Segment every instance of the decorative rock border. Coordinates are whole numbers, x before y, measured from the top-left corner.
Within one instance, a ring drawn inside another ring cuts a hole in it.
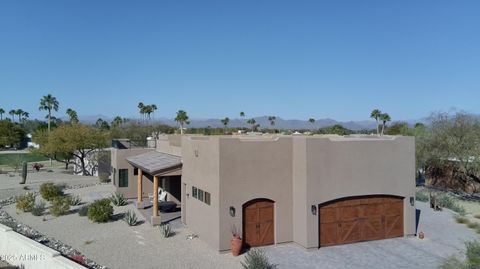
[[[51,237],[45,235],[26,225],[19,222],[2,209],[4,207],[15,203],[15,197],[11,197],[6,199],[0,200],[0,223],[7,226],[11,228],[16,232],[25,236],[33,240],[57,251],[61,253],[62,255],[71,259],[75,256],[80,256],[84,257],[83,265],[89,268],[94,269],[109,269],[108,267],[100,265],[97,263],[87,258],[83,255],[79,251],[68,245],[62,242]],[[90,184],[77,184],[79,185],[66,186],[65,189],[78,189],[95,186],[102,185],[106,185],[111,183],[94,183]],[[34,192],[37,194],[39,192]]]

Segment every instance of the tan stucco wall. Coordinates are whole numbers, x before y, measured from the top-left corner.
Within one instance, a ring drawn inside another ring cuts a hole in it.
[[[180,156],[182,152],[181,145],[182,136],[178,135],[161,135],[156,141],[156,149],[157,151],[170,154]]]
[[[396,195],[404,197],[404,235],[415,234],[415,207],[410,205],[410,197],[415,197],[415,152],[414,137],[399,137],[379,139],[344,139],[307,137],[306,142],[306,155],[307,165],[306,169],[307,179],[305,202],[307,213],[307,219],[298,218],[298,225],[303,228],[306,224],[306,230],[298,229],[298,243],[307,248],[318,247],[318,217],[310,213],[310,205],[317,205],[332,200],[344,197],[378,194]],[[299,178],[300,185],[305,180]],[[293,179],[295,184],[297,179]]]
[[[219,146],[217,138],[188,137],[186,135],[182,140],[182,159],[183,163],[182,174],[182,184],[186,184],[185,189],[182,187],[182,217],[182,221],[196,233],[202,240],[206,242],[215,249],[220,249],[219,242],[219,209],[220,205],[219,194]],[[207,205],[192,196],[192,186],[199,188],[211,194],[211,204]]]
[[[123,194],[127,198],[137,198],[137,175],[134,175],[134,167],[127,162],[126,159],[128,157],[137,155],[145,153],[155,149],[141,148],[135,148],[133,149],[112,149],[112,157],[111,161],[112,163],[112,167],[116,169],[115,178],[112,182],[115,186],[118,192]],[[151,179],[147,178],[147,176],[143,176],[142,189],[143,197],[148,197],[148,194],[153,194],[153,184]],[[128,187],[119,187],[119,182],[118,178],[119,174],[119,169],[129,169],[129,182]]]

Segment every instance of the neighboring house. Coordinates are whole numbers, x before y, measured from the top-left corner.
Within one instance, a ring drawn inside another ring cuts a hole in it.
[[[158,188],[168,192],[167,200],[181,204],[181,221],[213,248],[221,251],[230,249],[231,227],[239,229],[246,246],[256,246],[294,242],[306,248],[314,248],[363,241],[411,235],[416,234],[415,189],[415,145],[413,137],[367,136],[300,136],[160,136],[156,142],[156,149],[112,149],[113,181],[118,190],[130,198],[136,198],[138,207],[144,207],[148,201],[144,198],[153,196],[151,224],[158,224],[162,221],[158,213]]]

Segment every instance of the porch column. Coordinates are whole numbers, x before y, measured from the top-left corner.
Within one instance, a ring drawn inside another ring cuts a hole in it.
[[[158,185],[159,187],[158,177],[156,176],[154,176],[153,193],[153,209],[152,216],[157,217],[158,215]]]
[[[161,224],[161,221],[159,216],[158,215],[158,194],[159,180],[157,176],[154,176],[153,187],[153,204],[152,211],[151,224],[153,225],[157,225]]]
[[[141,169],[138,169],[137,189],[137,201],[140,205],[141,204],[143,200],[142,195],[143,186],[142,188],[143,177],[143,173]]]

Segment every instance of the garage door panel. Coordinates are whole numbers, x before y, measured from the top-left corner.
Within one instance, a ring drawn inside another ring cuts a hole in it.
[[[321,208],[320,211],[320,223],[326,223],[337,222],[337,208]]]
[[[336,202],[330,203],[326,207],[319,205],[319,218],[320,246],[328,246],[362,241],[375,240],[403,236],[403,198],[377,196],[373,197],[364,197],[347,199]]]

